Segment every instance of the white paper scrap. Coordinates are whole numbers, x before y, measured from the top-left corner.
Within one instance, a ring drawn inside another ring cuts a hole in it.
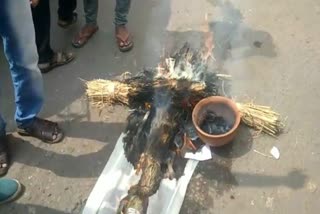
[[[273,147],[270,152],[275,159],[279,159],[280,157],[280,152],[278,148],[274,146]]]
[[[211,150],[209,145],[206,145],[204,146],[197,151],[196,153],[188,152],[185,153],[184,158],[189,159],[201,161],[209,160],[212,159],[212,155]]]

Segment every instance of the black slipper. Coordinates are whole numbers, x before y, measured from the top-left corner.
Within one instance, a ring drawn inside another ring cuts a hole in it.
[[[38,118],[35,118],[35,119],[29,127],[25,128],[18,128],[18,133],[23,136],[29,136],[34,137],[41,140],[46,143],[50,144],[54,144],[59,142],[63,140],[64,136],[64,132],[60,128],[57,123],[42,119]]]
[[[75,59],[75,55],[72,53],[60,52],[56,52],[58,53],[55,53],[51,61],[47,63],[39,63],[38,66],[42,73],[47,73],[53,69],[57,67],[65,65],[69,63]]]
[[[66,20],[59,19],[58,21],[58,25],[63,28],[67,28],[77,22],[77,17],[78,17],[77,13],[73,13],[72,18],[73,19],[68,20],[64,21]]]

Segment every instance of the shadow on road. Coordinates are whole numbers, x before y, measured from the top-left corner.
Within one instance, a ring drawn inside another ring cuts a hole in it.
[[[10,136],[10,143],[11,151],[13,151],[12,157],[12,161],[29,165],[38,168],[51,171],[57,175],[64,177],[79,178],[85,178],[98,177],[103,169],[108,158],[111,154],[113,150],[115,143],[109,143],[103,146],[99,151],[86,154],[74,155],[66,154],[62,154],[51,151],[45,150],[46,145],[39,147],[37,147],[30,143],[20,138]],[[69,147],[64,149],[70,153],[76,153],[75,148]]]
[[[14,203],[10,204],[5,206],[7,206],[6,208],[7,212],[10,212],[10,214],[23,214],[21,213],[28,214],[70,214],[72,213],[68,212],[61,211],[54,209],[38,205],[29,204],[25,204]],[[1,207],[0,210],[1,212]]]

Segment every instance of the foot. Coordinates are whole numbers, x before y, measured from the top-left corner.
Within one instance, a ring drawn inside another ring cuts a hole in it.
[[[59,18],[58,23],[59,26],[63,28],[67,28],[77,22],[77,13],[73,13],[72,18],[68,20],[63,20]]]
[[[31,125],[26,128],[21,129],[21,128],[18,129],[18,133],[23,136],[29,136],[34,137],[43,141],[44,142],[51,144],[57,143],[63,140],[64,136],[64,134],[62,130],[58,125],[59,124],[50,121],[38,118],[34,118],[36,119],[31,123]]]
[[[53,57],[50,62],[44,63],[39,63],[38,66],[42,74],[43,72],[43,74],[47,73],[53,69],[60,66],[65,65],[69,63],[73,60],[74,60],[75,56],[73,53],[61,52],[56,52],[58,53],[54,53]]]
[[[8,148],[8,141],[7,136],[0,136],[0,176],[2,176],[6,174],[8,170],[9,166]]]
[[[74,38],[72,42],[72,45],[76,48],[80,48],[84,46],[88,41],[98,30],[99,29],[97,25],[85,25],[80,31]]]
[[[69,52],[70,53],[64,52],[56,52],[58,53],[54,53],[54,55],[51,61],[47,63],[39,63],[38,66],[42,73],[47,73],[53,69],[57,67],[65,65],[69,63],[75,59],[75,55],[73,53]]]
[[[133,47],[133,40],[132,42],[131,37],[128,30],[125,25],[118,25],[115,30],[116,38],[118,47],[121,52],[125,52],[130,51]]]
[[[21,192],[21,185],[18,181],[13,179],[9,179],[1,178],[0,181],[0,205],[14,200],[17,199]]]

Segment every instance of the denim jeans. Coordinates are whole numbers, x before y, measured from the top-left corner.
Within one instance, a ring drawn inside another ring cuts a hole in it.
[[[99,0],[83,0],[84,8],[86,23],[86,24],[91,25],[97,25],[98,8]]]
[[[116,0],[115,14],[115,18],[114,23],[116,25],[123,25],[127,24],[128,21],[127,18],[131,4],[131,0]]]
[[[128,22],[127,18],[129,11],[131,3],[131,0],[116,0],[115,17],[114,24],[117,25],[124,25]],[[98,7],[98,0],[84,0],[84,8],[86,20],[86,23],[90,25],[97,25]]]
[[[43,85],[41,73],[37,66],[38,62],[38,56],[35,41],[34,25],[33,24],[29,0],[2,0],[0,8],[0,35],[3,41],[4,51],[9,64],[14,87],[16,108],[15,117],[18,127],[24,128],[31,124],[35,117],[40,111],[43,104]],[[5,122],[0,115],[0,134],[5,134]]]

